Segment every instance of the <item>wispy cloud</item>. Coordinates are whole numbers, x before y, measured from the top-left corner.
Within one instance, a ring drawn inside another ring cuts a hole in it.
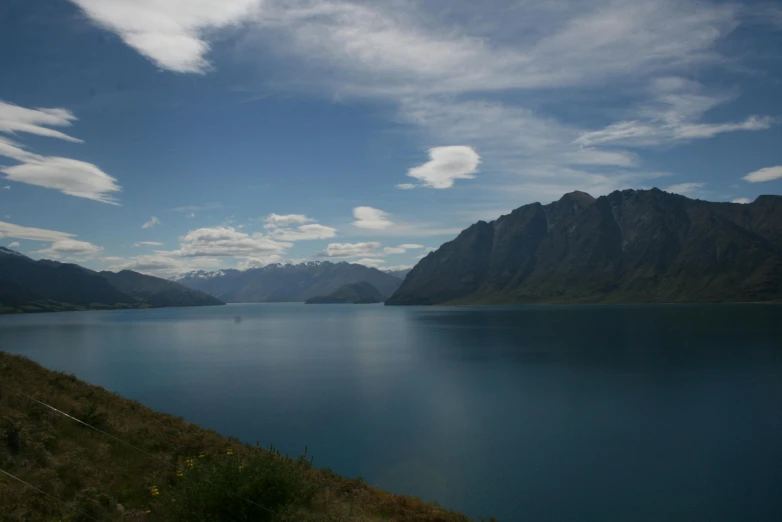
[[[782,179],[782,165],[778,166],[774,166],[761,169],[752,172],[744,176],[743,179],[752,183],[773,181],[778,179]]]
[[[362,242],[353,244],[347,243],[332,243],[328,245],[326,249],[317,253],[312,257],[333,257],[340,258],[370,256],[382,256],[380,249],[381,245],[379,242]]]
[[[359,264],[373,268],[377,268],[385,264],[385,262],[383,259],[375,258],[363,258],[352,262],[356,264]]]
[[[194,213],[209,210],[216,210],[224,208],[221,202],[212,202],[199,205],[189,205],[177,207],[170,209],[175,212],[188,213]]]
[[[27,133],[79,143],[84,141],[48,127],[69,127],[77,118],[70,111],[60,108],[49,108],[31,109],[0,101],[0,132],[9,133]]]
[[[294,228],[278,228],[273,230],[269,233],[269,237],[281,241],[289,241],[293,242],[297,241],[308,240],[326,239],[335,237],[337,231],[335,228],[314,223],[299,226]]]
[[[161,224],[160,220],[156,217],[152,216],[148,221],[143,224],[141,228],[144,229],[148,229]]]
[[[163,243],[154,241],[143,241],[132,244],[134,247],[153,246],[163,246]]]
[[[385,229],[391,227],[394,223],[388,219],[389,215],[388,213],[376,208],[363,206],[353,208],[353,214],[356,220],[352,223],[355,227],[366,229]]]
[[[748,198],[737,198],[733,200],[732,199],[732,203],[743,204],[747,204],[752,203],[752,200]]]
[[[669,186],[665,190],[668,192],[674,193],[682,195],[689,196],[694,194],[698,192],[701,188],[705,186],[705,183],[701,182],[690,182],[686,183],[677,184]]]
[[[19,242],[18,241],[14,241],[14,242],[9,243],[8,247],[11,248],[17,248],[21,246]]]
[[[102,253],[103,248],[92,244],[88,242],[71,239],[64,239],[53,242],[50,247],[32,252],[34,254],[43,258],[54,259],[72,258],[85,260],[94,258]]]
[[[50,247],[31,252],[33,254],[44,258],[55,259],[69,259],[84,260],[93,258],[101,253],[103,249],[88,242],[75,239],[75,234],[51,230],[22,226],[0,221],[0,238],[6,238],[23,239],[50,243]],[[15,244],[19,246],[19,242],[14,242]]]
[[[37,241],[52,242],[70,239],[76,236],[75,234],[43,229],[22,226],[10,223],[0,221],[0,238],[11,238],[32,240]]]
[[[31,152],[19,144],[0,135],[0,155],[11,158],[21,164],[0,169],[9,180],[58,190],[65,194],[111,204],[119,204],[114,194],[122,190],[115,179],[91,163],[62,157],[44,156]],[[77,118],[70,112],[62,108],[30,109],[0,101],[0,132],[16,134],[27,133],[79,143],[83,141],[48,127],[55,126],[69,126]]]

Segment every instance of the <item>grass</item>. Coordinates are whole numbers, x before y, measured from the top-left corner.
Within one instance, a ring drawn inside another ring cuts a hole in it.
[[[166,414],[160,413],[66,374],[50,371],[27,359],[0,352],[0,467],[61,501],[59,502],[0,474],[0,521],[79,521],[88,520],[169,521],[207,521],[344,522],[375,521],[468,522],[468,517],[410,497],[391,494],[370,486],[359,479],[345,479],[326,469],[314,468],[307,454],[293,460],[274,450],[247,445]],[[106,435],[96,432],[19,394],[18,390],[88,423],[153,456],[148,456]]]

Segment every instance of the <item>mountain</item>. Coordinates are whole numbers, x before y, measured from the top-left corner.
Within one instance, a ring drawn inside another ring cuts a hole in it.
[[[398,278],[373,268],[358,264],[322,262],[310,262],[298,264],[273,264],[265,267],[245,270],[223,270],[217,273],[198,271],[179,276],[176,281],[188,287],[208,293],[228,302],[303,302],[315,296],[325,296],[345,285],[364,281],[372,285],[383,295],[390,295],[398,288],[402,281]]]
[[[154,277],[127,271],[116,274],[109,272],[96,272],[77,265],[47,260],[36,261],[4,247],[0,247],[0,312],[24,312],[119,308],[134,308],[168,306],[190,306],[224,304],[211,296],[185,288],[178,284]]]
[[[404,269],[394,270],[382,269],[383,272],[396,277],[403,281],[405,281],[404,280],[411,269]]]
[[[583,192],[573,192],[548,205],[528,204],[490,223],[479,221],[420,261],[386,305],[443,304],[584,303],[768,301],[782,301],[782,196],[760,196],[752,204],[712,203],[652,189],[618,191],[596,199]]]
[[[344,285],[328,295],[312,297],[305,302],[308,304],[363,304],[382,303],[387,297],[382,294],[372,285],[364,281],[356,283],[352,283]]]
[[[188,288],[178,283],[159,278],[141,274],[130,270],[124,270],[118,273],[103,271],[98,274],[109,281],[113,286],[121,291],[138,298],[142,299],[152,307],[194,306],[211,305],[220,305],[225,303],[206,293]]]

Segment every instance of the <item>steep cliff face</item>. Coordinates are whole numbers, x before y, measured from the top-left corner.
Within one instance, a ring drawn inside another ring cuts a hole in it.
[[[537,203],[523,206],[491,223],[478,222],[419,262],[387,304],[398,305],[451,303],[538,303],[756,301],[782,299],[782,196],[760,196],[753,204],[710,203],[653,189],[641,191],[625,190],[595,199],[581,191],[567,194],[558,201],[547,205]]]

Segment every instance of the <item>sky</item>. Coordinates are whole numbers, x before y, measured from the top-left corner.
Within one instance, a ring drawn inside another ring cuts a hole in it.
[[[98,270],[130,269],[165,277],[196,269],[252,268],[280,262],[347,261],[383,268],[406,268],[477,220],[492,220],[526,203],[553,201],[576,189],[598,196],[617,190],[656,187],[695,198],[746,204],[762,194],[782,194],[782,3],[657,0],[384,1],[299,0],[3,0],[0,7],[0,244],[34,257],[73,262]]]

